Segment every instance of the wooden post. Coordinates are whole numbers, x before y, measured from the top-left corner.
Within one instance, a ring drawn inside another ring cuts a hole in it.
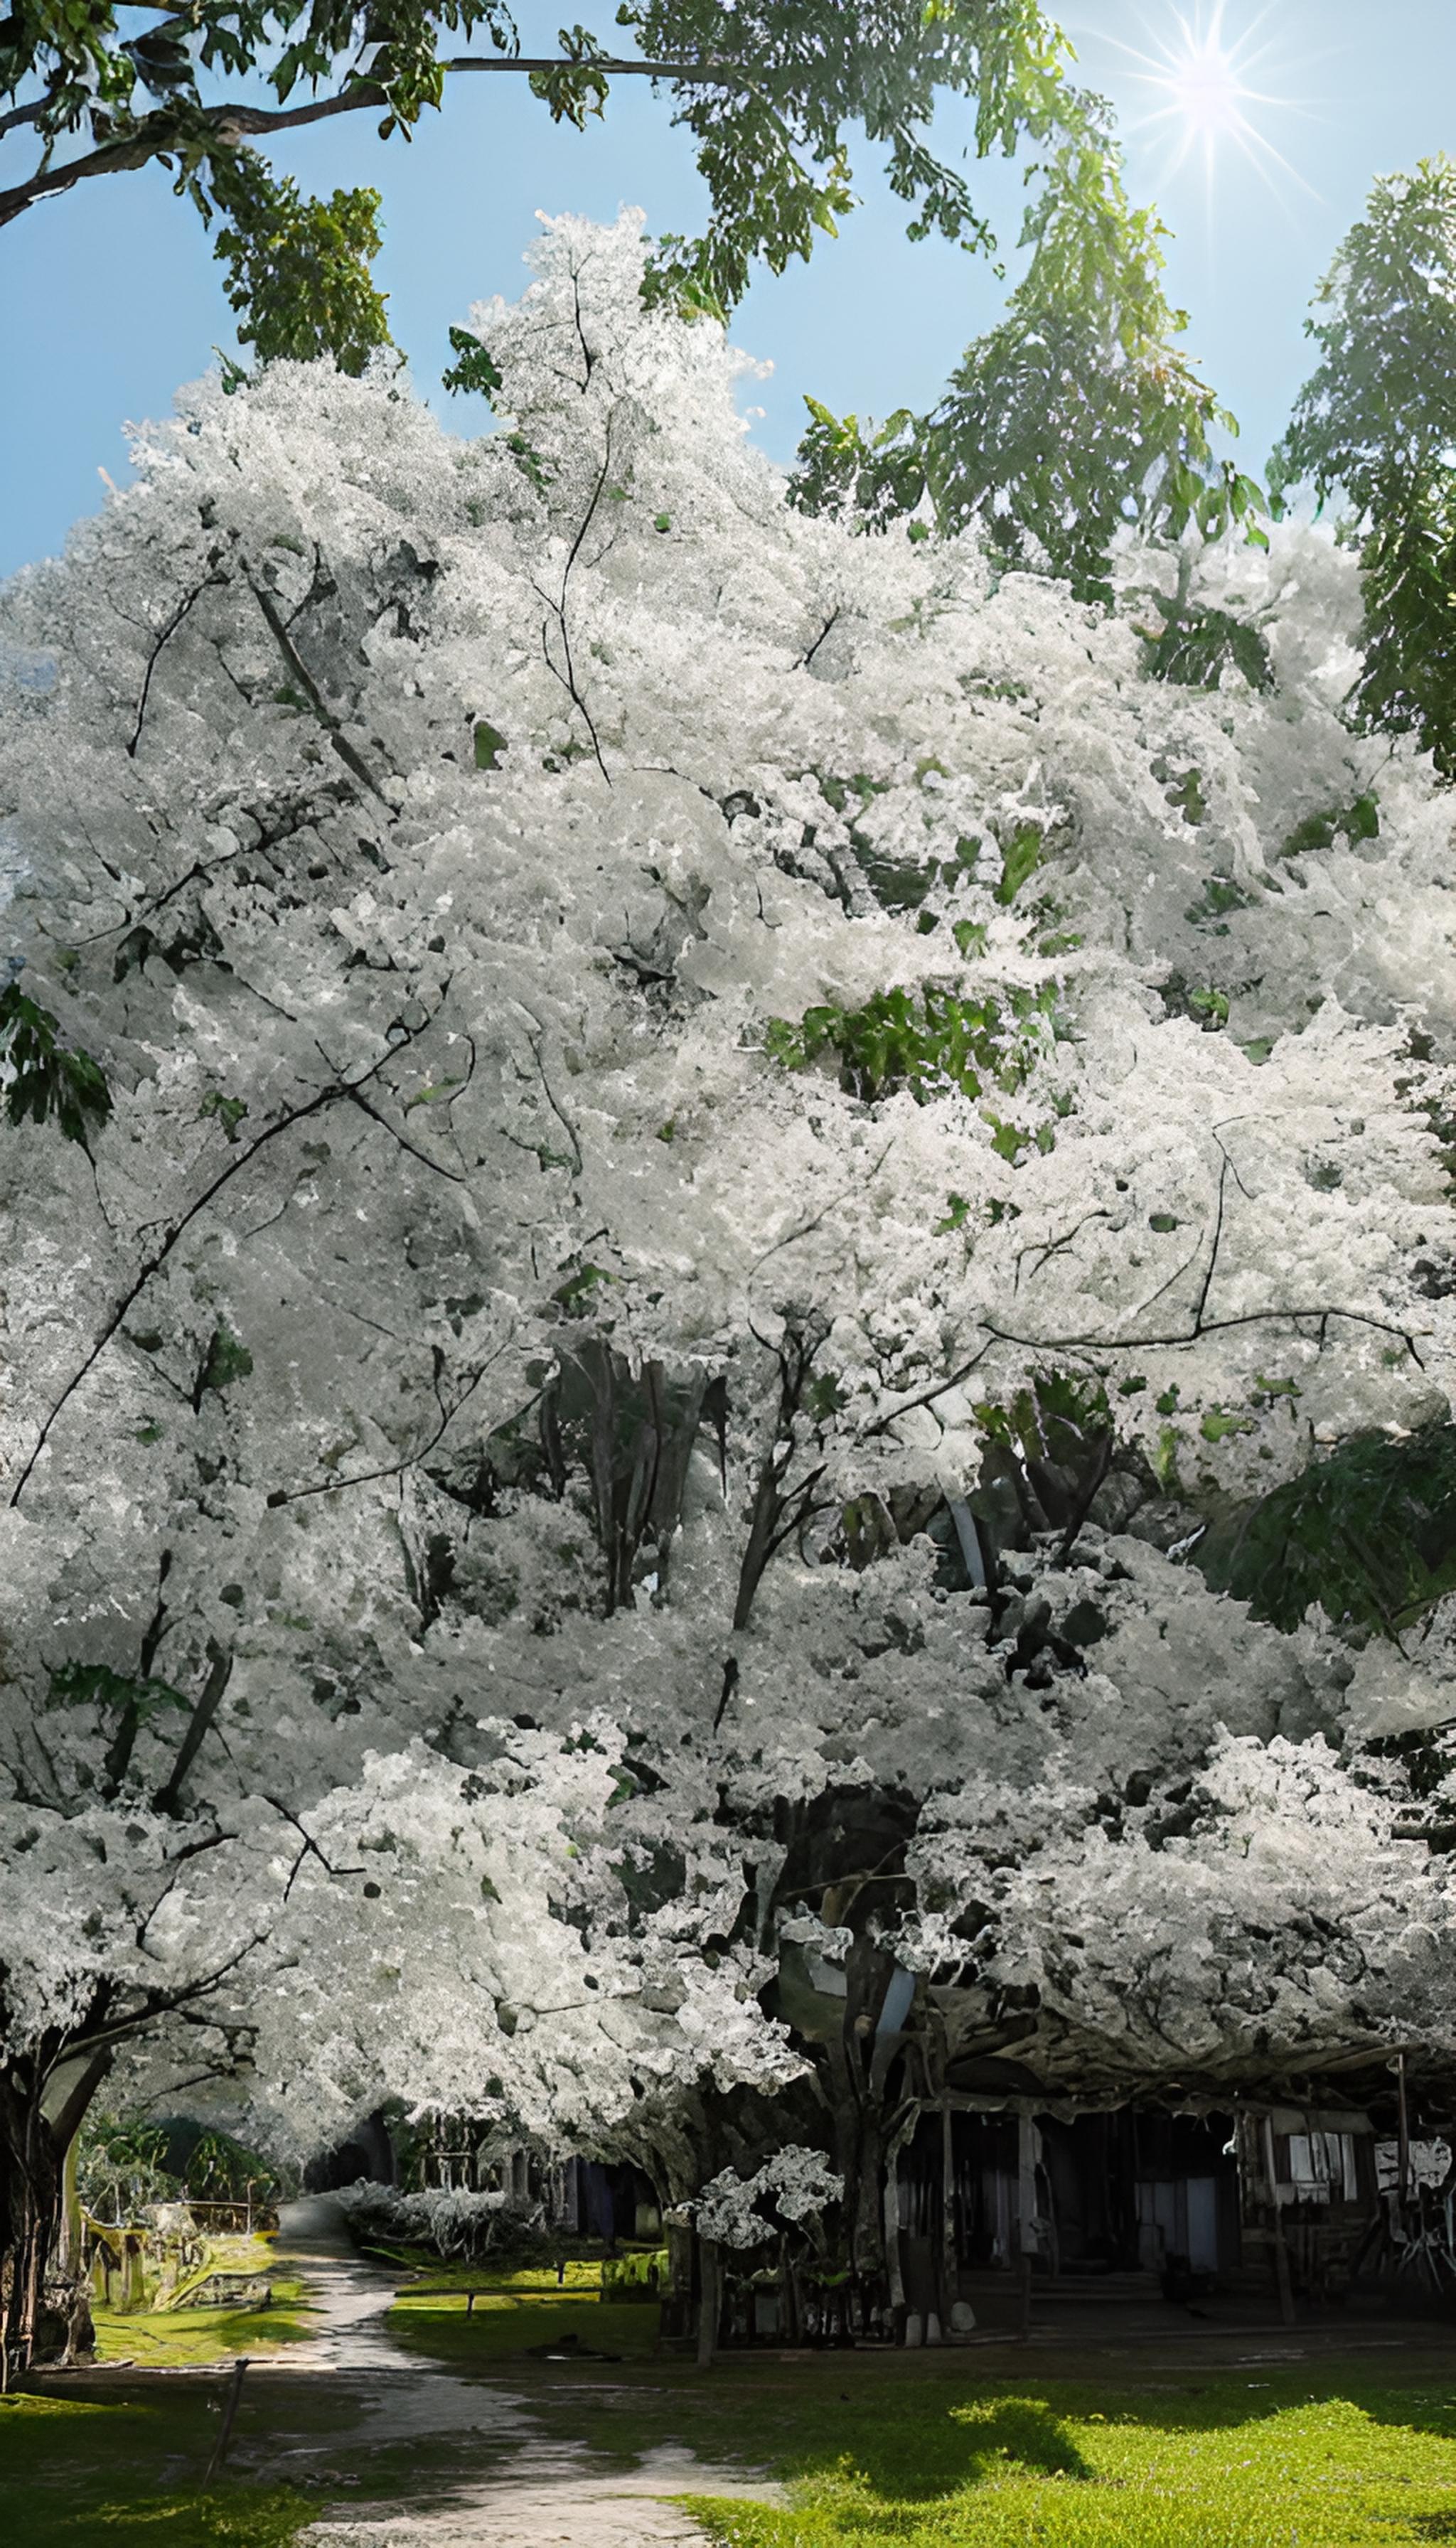
[[[1264,2117],[1264,2140],[1270,2199],[1275,2275],[1282,2322],[1287,2325],[1295,2324],[1296,2316],[1288,2255],[1279,2201],[1272,2118],[1267,2112]]]
[[[698,2368],[711,2367],[717,2341],[719,2312],[721,2300],[721,2262],[718,2241],[703,2238],[700,2242],[700,2282],[696,2360]]]
[[[1025,2107],[1018,2114],[1017,2260],[1019,2277],[1018,2312],[1019,2333],[1023,2342],[1029,2338],[1032,2307],[1032,2260],[1036,2247],[1036,2129],[1033,2115]]]
[[[210,2486],[223,2465],[229,2446],[249,2356],[237,2358],[233,2367],[230,2384],[224,2404],[222,2426],[204,2480],[204,2486]]]
[[[1406,2054],[1403,2048],[1395,2062],[1398,2086],[1398,2190],[1403,2235],[1405,2231],[1405,2215],[1410,2192],[1410,2148]]]
[[[941,2263],[943,2336],[950,2334],[953,2309],[958,2298],[958,2253],[956,2234],[956,2190],[953,2113],[948,2093],[943,2102]]]
[[[904,2287],[900,2237],[898,2161],[900,2142],[897,2137],[892,2142],[886,2159],[883,2203],[884,2248],[890,2308],[897,2337],[903,2335],[906,2295]]]

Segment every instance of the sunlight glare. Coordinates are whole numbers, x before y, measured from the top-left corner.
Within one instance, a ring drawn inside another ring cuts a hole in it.
[[[1216,0],[1192,14],[1174,10],[1166,34],[1146,31],[1156,49],[1143,52],[1108,39],[1138,66],[1133,76],[1159,101],[1131,128],[1160,128],[1171,146],[1161,182],[1166,183],[1195,152],[1201,157],[1211,190],[1217,163],[1229,149],[1244,157],[1277,192],[1280,178],[1291,180],[1305,192],[1314,193],[1259,127],[1270,115],[1302,112],[1294,100],[1251,85],[1250,76],[1272,48],[1255,43],[1268,9],[1236,35],[1226,33],[1225,0]]]
[[[1224,49],[1217,30],[1203,38],[1184,27],[1188,49],[1166,76],[1173,111],[1182,117],[1192,136],[1209,138],[1235,131],[1242,119],[1242,101],[1251,94],[1239,79],[1229,54]]]

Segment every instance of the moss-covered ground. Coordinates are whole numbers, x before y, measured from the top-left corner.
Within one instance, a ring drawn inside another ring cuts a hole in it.
[[[138,2369],[196,2367],[241,2354],[260,2356],[316,2331],[309,2313],[304,2286],[295,2273],[274,2271],[274,2248],[269,2237],[232,2237],[210,2241],[205,2265],[191,2281],[200,2282],[213,2272],[261,2273],[269,2276],[272,2298],[267,2310],[225,2310],[184,2307],[159,2310],[155,2306],[125,2312],[96,2305],[94,2309],[97,2359],[108,2364],[131,2362]]]

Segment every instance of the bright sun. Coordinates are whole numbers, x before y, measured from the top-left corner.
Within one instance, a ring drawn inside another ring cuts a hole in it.
[[[1187,31],[1187,49],[1165,78],[1170,112],[1182,118],[1191,136],[1214,140],[1221,135],[1236,133],[1244,120],[1243,101],[1252,95],[1240,78],[1216,30],[1202,37]]]
[[[1271,112],[1293,111],[1295,102],[1252,83],[1271,48],[1256,42],[1267,11],[1235,36],[1226,31],[1225,0],[1212,0],[1193,15],[1175,10],[1166,35],[1148,34],[1156,49],[1144,52],[1120,44],[1117,48],[1138,65],[1134,77],[1158,101],[1133,126],[1159,129],[1170,146],[1163,181],[1177,172],[1194,153],[1201,157],[1211,185],[1219,156],[1231,145],[1273,186],[1281,175],[1304,187],[1305,182],[1259,128]]]

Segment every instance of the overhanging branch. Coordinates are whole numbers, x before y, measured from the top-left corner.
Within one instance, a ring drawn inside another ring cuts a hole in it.
[[[143,117],[128,136],[58,165],[42,165],[27,181],[0,191],[0,228],[46,197],[62,194],[85,180],[140,167],[187,142],[195,148],[198,136],[221,150],[249,139],[284,133],[354,112],[390,109],[389,91],[366,80],[354,80],[339,91],[296,107],[271,110],[236,102],[189,113],[185,137],[173,114],[162,111]],[[509,73],[529,77],[589,70],[605,78],[642,77],[682,87],[760,87],[763,79],[741,64],[717,63],[696,67],[662,60],[514,56],[455,57],[438,64],[446,76]],[[0,135],[41,122],[48,109],[48,97],[12,109],[0,121]]]

